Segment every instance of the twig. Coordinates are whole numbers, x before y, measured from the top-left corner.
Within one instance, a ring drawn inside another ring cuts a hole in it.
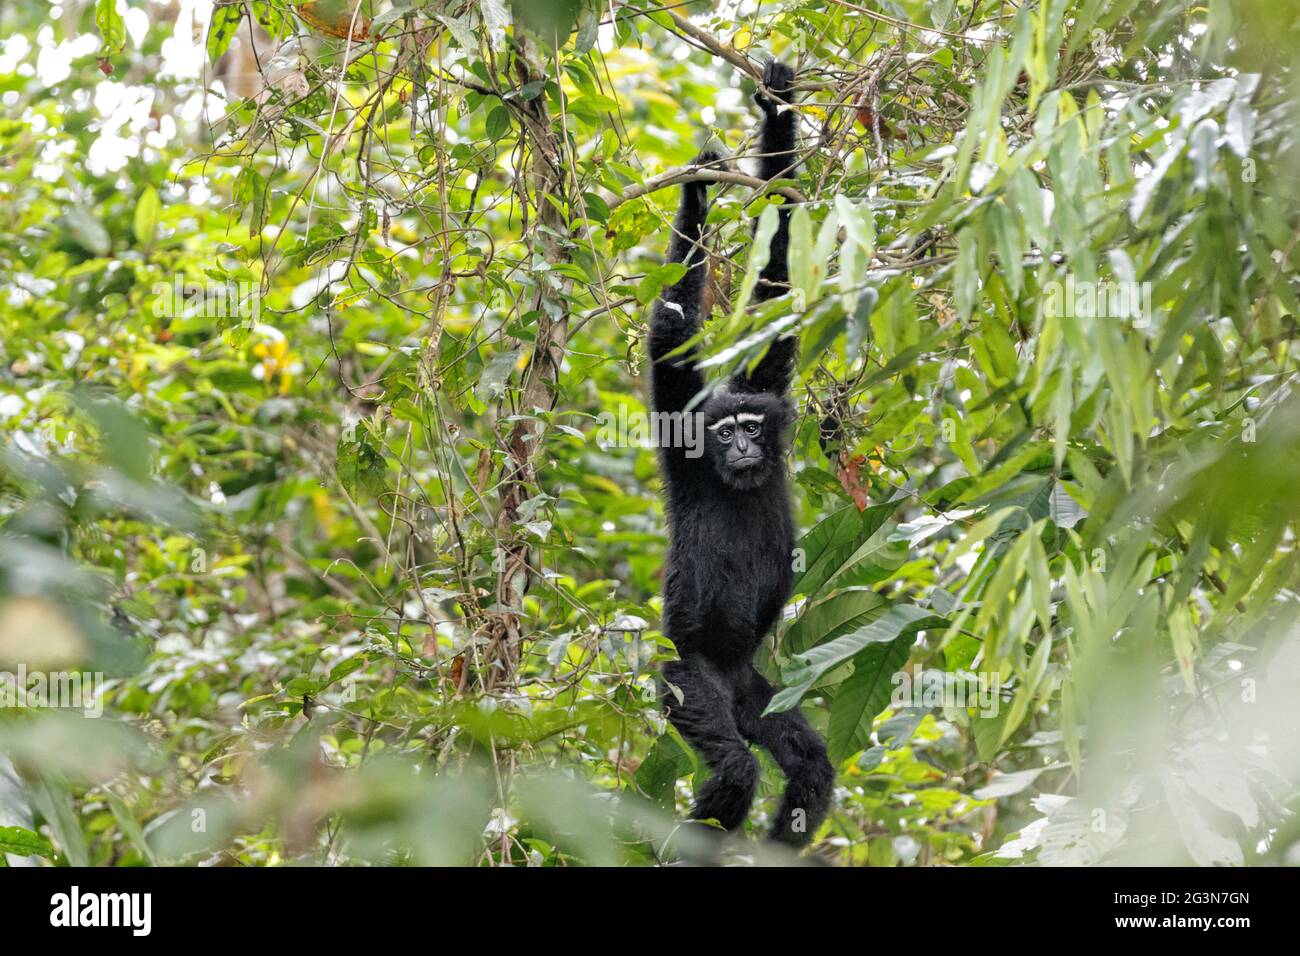
[[[642,184],[632,188],[609,203],[609,209],[612,211],[627,202],[664,188],[690,182],[714,182],[745,186],[756,190],[764,188],[769,184],[767,180],[736,171],[703,168],[695,164],[669,170],[647,180]],[[802,203],[808,201],[799,190],[792,187],[781,187],[775,191],[793,202]]]
[[[672,11],[667,12],[678,29],[698,42],[716,55],[732,64],[761,83],[762,72],[749,58],[732,47],[724,44],[711,34],[703,30],[687,19]]]

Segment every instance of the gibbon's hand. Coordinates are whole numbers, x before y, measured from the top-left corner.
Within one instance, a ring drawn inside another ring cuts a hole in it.
[[[789,104],[793,102],[793,87],[795,72],[791,67],[773,58],[765,65],[762,78],[762,86],[755,91],[755,100],[765,113],[774,114],[782,104]]]
[[[691,161],[691,165],[713,169],[721,169],[726,165],[723,163],[724,157],[719,151],[711,148],[705,148]]]

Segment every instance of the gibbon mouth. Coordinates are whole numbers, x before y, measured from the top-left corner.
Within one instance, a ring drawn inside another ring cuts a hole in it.
[[[734,468],[749,469],[761,461],[763,457],[752,455],[737,458],[729,464]]]

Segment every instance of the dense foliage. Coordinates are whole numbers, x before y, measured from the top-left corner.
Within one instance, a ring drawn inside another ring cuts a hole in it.
[[[0,10],[0,271],[0,668],[10,673],[101,672],[84,712],[8,702],[0,711],[0,859],[85,863],[652,863],[665,857],[702,769],[657,710],[654,672],[674,652],[657,629],[664,533],[654,456],[631,425],[644,410],[646,308],[679,267],[660,265],[686,164],[711,139],[737,157],[709,216],[714,314],[699,345],[719,375],[757,359],[779,331],[800,334],[799,417],[790,464],[801,531],[796,594],[760,663],[827,738],[839,775],[834,808],[812,851],[843,865],[1295,861],[1300,853],[1299,626],[1300,467],[1297,24],[1284,3],[1109,0],[690,3],[470,0],[70,1]],[[798,66],[804,168],[770,192],[750,176],[756,79],[773,54]],[[793,197],[792,292],[757,309],[746,305],[766,250],[763,212]],[[766,758],[754,830],[773,807],[781,775]]]

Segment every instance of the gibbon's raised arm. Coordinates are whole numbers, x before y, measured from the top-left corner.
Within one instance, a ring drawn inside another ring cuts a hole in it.
[[[769,180],[792,177],[797,163],[796,159],[798,114],[792,108],[794,72],[789,66],[774,60],[765,65],[763,84],[774,96],[769,96],[760,89],[755,98],[764,114],[760,135],[760,177]],[[792,377],[797,340],[795,336],[785,336],[772,343],[767,353],[750,375],[738,374],[731,379],[732,390],[743,392],[767,392],[784,396]],[[760,303],[788,292],[789,276],[788,259],[790,208],[787,202],[778,209],[778,227],[771,240],[768,263],[760,274],[754,297]]]
[[[692,354],[664,358],[699,331],[703,296],[708,276],[707,257],[701,241],[708,210],[707,182],[689,182],[682,185],[682,194],[666,261],[687,264],[687,271],[677,282],[665,290],[655,305],[651,316],[649,346],[654,411],[679,412],[703,388],[704,379],[696,368]],[[715,162],[720,158],[712,152],[704,152],[695,160],[697,165]]]

